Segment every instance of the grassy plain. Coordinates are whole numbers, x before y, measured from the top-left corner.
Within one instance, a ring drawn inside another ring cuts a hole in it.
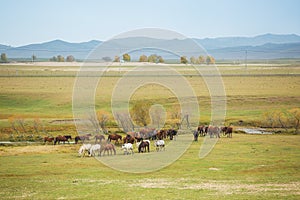
[[[234,134],[233,139],[221,138],[208,156],[202,159],[198,158],[199,148],[203,138],[191,145],[181,158],[167,167],[151,173],[135,174],[116,171],[104,165],[95,159],[91,158],[79,158],[76,153],[79,146],[75,145],[10,147],[0,147],[0,175],[1,179],[0,186],[0,199],[121,199],[212,199],[299,199],[300,195],[300,175],[299,170],[300,164],[300,150],[299,146],[300,138],[296,135],[256,135]],[[119,149],[116,159],[126,159]]]
[[[232,139],[226,138],[221,138],[207,157],[199,159],[199,149],[203,139],[198,142],[194,142],[180,158],[169,166],[158,171],[144,174],[136,174],[120,172],[109,168],[92,158],[81,158],[77,156],[78,145],[58,145],[0,146],[0,199],[156,199],[299,199],[300,161],[299,135],[256,135],[234,134]],[[12,116],[21,116],[27,121],[37,117],[41,119],[45,125],[53,128],[55,134],[68,131],[75,134],[75,127],[70,125],[50,124],[53,119],[59,119],[72,118],[72,95],[77,67],[65,67],[63,71],[60,67],[30,66],[9,66],[1,65],[0,70],[0,122],[1,138],[5,134],[3,130],[10,129],[8,118]],[[227,97],[227,122],[234,122],[241,120],[248,122],[262,121],[262,114],[267,111],[284,110],[299,107],[300,97],[300,67],[285,65],[271,66],[249,65],[247,70],[242,66],[221,66],[220,70],[222,75]],[[210,99],[208,91],[203,80],[199,77],[188,67],[176,67],[185,77],[193,87],[200,103],[201,114],[200,118],[201,122],[209,122],[210,112]],[[137,90],[132,96],[132,100],[144,99],[165,105],[167,109],[178,103],[176,97],[167,89],[157,85],[148,85]],[[110,111],[111,95],[115,85],[123,72],[113,71],[108,76],[101,79],[96,92],[96,108]],[[119,148],[116,159],[124,159]]]
[[[10,116],[21,115],[27,118],[31,118],[38,117],[43,119],[72,118],[72,95],[77,67],[65,67],[63,71],[58,67],[34,66],[0,66],[0,100],[0,119],[5,121]],[[285,110],[299,106],[300,98],[300,67],[287,65],[271,66],[248,65],[247,71],[244,66],[226,66],[219,66],[220,71],[223,76],[223,80],[227,98],[227,120],[232,121],[240,120],[247,121],[256,121],[260,119],[263,112],[278,109]],[[199,101],[201,114],[201,121],[208,123],[210,118],[210,97],[206,86],[202,78],[196,75],[195,69],[189,66],[174,66],[180,73],[185,75],[185,77],[194,89]],[[177,103],[177,98],[167,89],[161,86],[155,85],[146,85],[135,92],[132,97],[133,100],[146,99],[154,103],[160,103],[164,105],[168,108]],[[108,76],[101,78],[96,93],[96,109],[100,109],[110,111],[111,95],[114,88],[117,82],[125,71],[120,72],[116,70],[107,73]],[[18,71],[18,76],[15,76],[16,71]],[[123,67],[115,66],[116,69]],[[178,84],[175,79],[174,84]],[[126,66],[125,69],[131,68]]]

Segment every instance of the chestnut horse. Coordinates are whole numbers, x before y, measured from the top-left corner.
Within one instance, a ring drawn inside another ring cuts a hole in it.
[[[55,137],[54,141],[54,145],[56,145],[56,143],[60,144],[60,142],[63,142],[65,145],[65,142],[68,142],[69,143],[68,137],[67,139],[65,136],[58,135],[60,136]]]
[[[50,142],[53,143],[54,139],[54,137],[50,137],[46,136],[48,137],[44,137],[44,144],[46,144],[46,142]]]
[[[110,134],[108,137],[107,141],[111,142],[111,140],[115,140],[115,143],[119,143],[118,139],[119,140],[122,141],[122,136],[117,134]]]
[[[133,139],[135,138],[130,135],[128,133],[123,139],[123,144],[128,143],[134,144],[135,139]]]

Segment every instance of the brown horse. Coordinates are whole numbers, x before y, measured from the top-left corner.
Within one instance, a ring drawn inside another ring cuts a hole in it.
[[[156,135],[156,138],[155,139],[161,140],[166,139],[167,135],[167,131],[162,129],[163,130],[159,130]]]
[[[128,143],[134,144],[135,139],[133,139],[135,138],[130,135],[128,133],[123,139],[123,144]]]
[[[46,144],[46,142],[50,142],[53,143],[54,139],[54,137],[50,137],[46,136],[48,137],[44,137],[44,144]]]
[[[210,136],[210,138],[214,138],[212,137],[216,136],[216,138],[220,138],[220,128],[216,126],[209,126],[208,128],[208,132]]]
[[[146,152],[146,148],[148,151],[149,152],[150,152],[149,147],[149,142],[145,141],[141,141],[141,142],[138,148],[138,152],[140,153],[143,152],[141,153]]]
[[[54,141],[54,145],[56,145],[56,143],[60,144],[60,142],[63,142],[64,145],[66,141],[67,142],[69,143],[68,137],[67,139],[65,136],[58,135],[60,136],[55,137]]]
[[[224,135],[226,136],[227,134],[227,137],[232,138],[232,136],[233,128],[231,127],[227,127],[225,132]]]
[[[110,142],[112,141],[110,140],[115,140],[115,143],[119,143],[118,139],[119,140],[122,141],[122,136],[117,134],[111,134],[109,135],[107,140]]]
[[[82,144],[85,140],[89,140],[90,137],[88,133],[87,135],[80,136],[76,136],[75,139],[75,144],[78,144],[79,140],[83,141],[82,142]]]
[[[98,140],[99,140],[101,144],[102,140],[105,140],[105,136],[103,135],[97,134],[99,135],[95,135],[95,142],[96,144]]]
[[[101,148],[100,153],[100,157],[101,155],[101,154],[104,150],[103,156],[104,156],[106,151],[107,153],[107,155],[109,155],[109,151],[112,156],[112,152],[113,150],[115,156],[116,154],[115,146],[112,144],[106,144],[105,146]]]

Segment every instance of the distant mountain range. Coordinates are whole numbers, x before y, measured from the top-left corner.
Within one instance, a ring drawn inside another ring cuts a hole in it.
[[[266,59],[289,58],[300,58],[300,36],[293,34],[285,35],[266,34],[253,37],[230,37],[210,38],[200,39],[194,38],[193,40],[199,44],[211,55],[218,59],[230,59],[237,60],[244,59],[247,53],[247,59]],[[94,40],[88,42],[78,43],[71,43],[60,40],[53,40],[53,41],[37,44],[33,44],[17,47],[13,47],[0,44],[0,53],[6,53],[8,58],[30,58],[33,54],[37,56],[37,58],[45,58],[47,59],[59,55],[65,56],[72,55],[77,59],[85,59],[93,49],[102,43],[102,41]],[[175,46],[179,49],[185,45],[186,45],[186,41],[177,39],[168,40],[149,38],[140,38],[130,38],[116,39],[109,45],[116,46],[123,44],[120,49],[124,48],[128,49],[132,46],[139,44],[146,46],[155,44],[166,47]]]

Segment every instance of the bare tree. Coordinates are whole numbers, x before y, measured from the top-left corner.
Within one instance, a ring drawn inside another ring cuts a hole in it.
[[[116,112],[116,119],[119,125],[120,126],[121,126],[124,132],[133,131],[134,131],[135,127],[129,115],[125,113],[118,112],[117,114]]]
[[[106,128],[106,125],[110,118],[110,114],[108,112],[104,111],[100,110],[102,111],[98,111],[97,114],[97,118],[100,126],[104,133],[107,133],[108,132]]]

